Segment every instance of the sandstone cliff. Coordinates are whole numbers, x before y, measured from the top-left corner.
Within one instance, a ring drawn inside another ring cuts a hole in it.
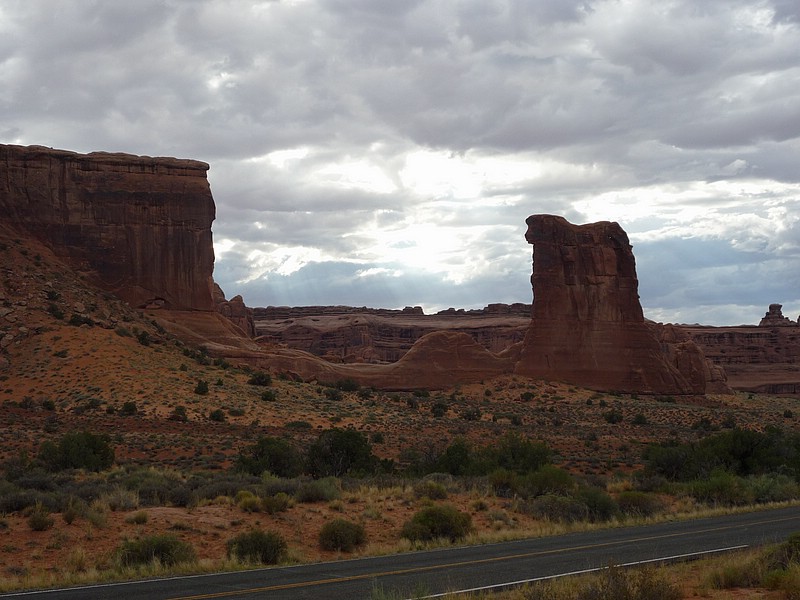
[[[36,146],[0,145],[0,218],[9,225],[32,235],[49,246],[59,256],[100,286],[136,307],[159,306],[176,309],[210,310],[214,308],[211,285],[214,259],[211,229],[215,208],[206,175],[208,164],[197,161],[103,153],[80,154]]]
[[[534,246],[532,283],[534,299],[531,324],[524,341],[515,373],[531,377],[556,380],[596,389],[643,393],[696,394],[706,393],[707,373],[701,351],[689,341],[682,342],[683,348],[670,348],[667,340],[664,345],[645,321],[639,299],[634,256],[627,235],[617,223],[603,222],[579,226],[571,224],[561,217],[549,215],[533,215],[527,219],[526,240]]]

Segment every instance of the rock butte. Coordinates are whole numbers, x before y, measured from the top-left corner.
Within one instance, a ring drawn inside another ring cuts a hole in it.
[[[663,330],[645,322],[639,298],[634,256],[627,235],[617,223],[603,222],[574,226],[561,217],[549,215],[531,215],[526,221],[528,228],[524,238],[533,246],[533,314],[514,372],[529,377],[557,380],[596,389],[665,394],[699,394],[726,391],[723,373],[709,365],[698,346],[673,330]]]
[[[782,344],[782,336],[800,329],[771,309],[773,327],[731,336],[716,328],[655,325],[645,320],[639,303],[634,259],[625,232],[613,223],[574,226],[559,217],[540,215],[529,218],[528,241],[534,243],[533,313],[524,305],[492,305],[483,311],[449,311],[428,317],[421,310],[385,311],[332,307],[248,309],[240,296],[227,300],[212,279],[214,261],[211,231],[215,208],[206,176],[208,164],[196,161],[102,153],[81,154],[48,148],[0,145],[0,218],[4,223],[45,243],[98,286],[143,309],[184,340],[206,347],[210,353],[304,378],[333,379],[347,376],[374,387],[395,388],[442,387],[514,372],[522,376],[559,380],[601,390],[686,394],[728,391],[723,370],[706,361],[698,345],[735,374],[737,384],[777,385],[786,390],[800,387],[796,366],[798,344]],[[336,363],[280,343],[293,324],[295,337],[313,351],[335,359]],[[750,360],[744,336],[755,335],[767,350]],[[760,380],[761,357],[768,357],[770,369]],[[282,331],[276,320],[290,321]],[[770,351],[777,342],[780,352]]]

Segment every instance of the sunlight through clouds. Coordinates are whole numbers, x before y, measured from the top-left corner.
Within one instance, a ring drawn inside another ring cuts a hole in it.
[[[800,65],[800,4],[783,0],[624,0],[437,0],[433,2],[308,1],[96,2],[61,0],[57,3],[11,1],[0,7],[0,143],[38,144],[80,152],[103,151],[197,159],[207,162],[215,203],[215,278],[229,294],[241,294],[251,307],[279,303],[407,306],[484,306],[492,302],[530,302],[530,248],[523,238],[526,216],[537,213],[560,214],[572,222],[618,221],[634,243],[645,314],[652,310],[660,319],[719,324],[756,321],[771,302],[800,306]]]

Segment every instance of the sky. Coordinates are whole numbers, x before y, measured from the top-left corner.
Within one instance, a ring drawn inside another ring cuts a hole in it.
[[[240,293],[249,306],[347,305],[386,308],[421,306],[429,313],[448,308],[480,308],[494,302],[531,302],[531,247],[524,241],[525,219],[533,213],[559,214],[574,223],[617,220],[631,238],[645,316],[655,321],[715,325],[757,324],[771,303],[783,304],[783,314],[796,321],[800,309],[800,3],[794,0],[135,0],[0,0],[0,143],[47,146],[80,152],[103,151],[197,159],[210,163],[209,179],[216,204],[214,277],[229,298]]]

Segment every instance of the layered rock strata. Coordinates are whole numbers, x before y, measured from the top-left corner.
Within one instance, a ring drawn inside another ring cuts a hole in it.
[[[25,231],[49,246],[54,252],[95,283],[136,307],[158,307],[187,310],[213,310],[212,277],[214,258],[211,229],[215,208],[206,174],[209,166],[199,161],[105,153],[82,154],[36,146],[0,145],[0,219],[19,230]]]
[[[295,349],[303,350],[335,362],[354,363],[388,363],[400,360],[421,337],[435,331],[457,331],[465,333],[489,351],[497,353],[522,340],[530,322],[530,304],[522,311],[512,305],[492,305],[486,309],[466,311],[445,311],[432,315],[425,315],[421,309],[390,310],[347,307],[273,307],[253,309],[258,342],[266,345],[283,344]]]
[[[709,374],[701,351],[690,341],[684,340],[680,349],[663,339],[645,322],[639,298],[634,256],[627,235],[617,223],[603,222],[580,226],[571,224],[561,217],[549,215],[533,215],[527,219],[526,240],[533,245],[533,273],[531,279],[534,297],[531,324],[526,335],[515,370],[518,375],[561,381],[596,389],[665,394],[705,394]]]

